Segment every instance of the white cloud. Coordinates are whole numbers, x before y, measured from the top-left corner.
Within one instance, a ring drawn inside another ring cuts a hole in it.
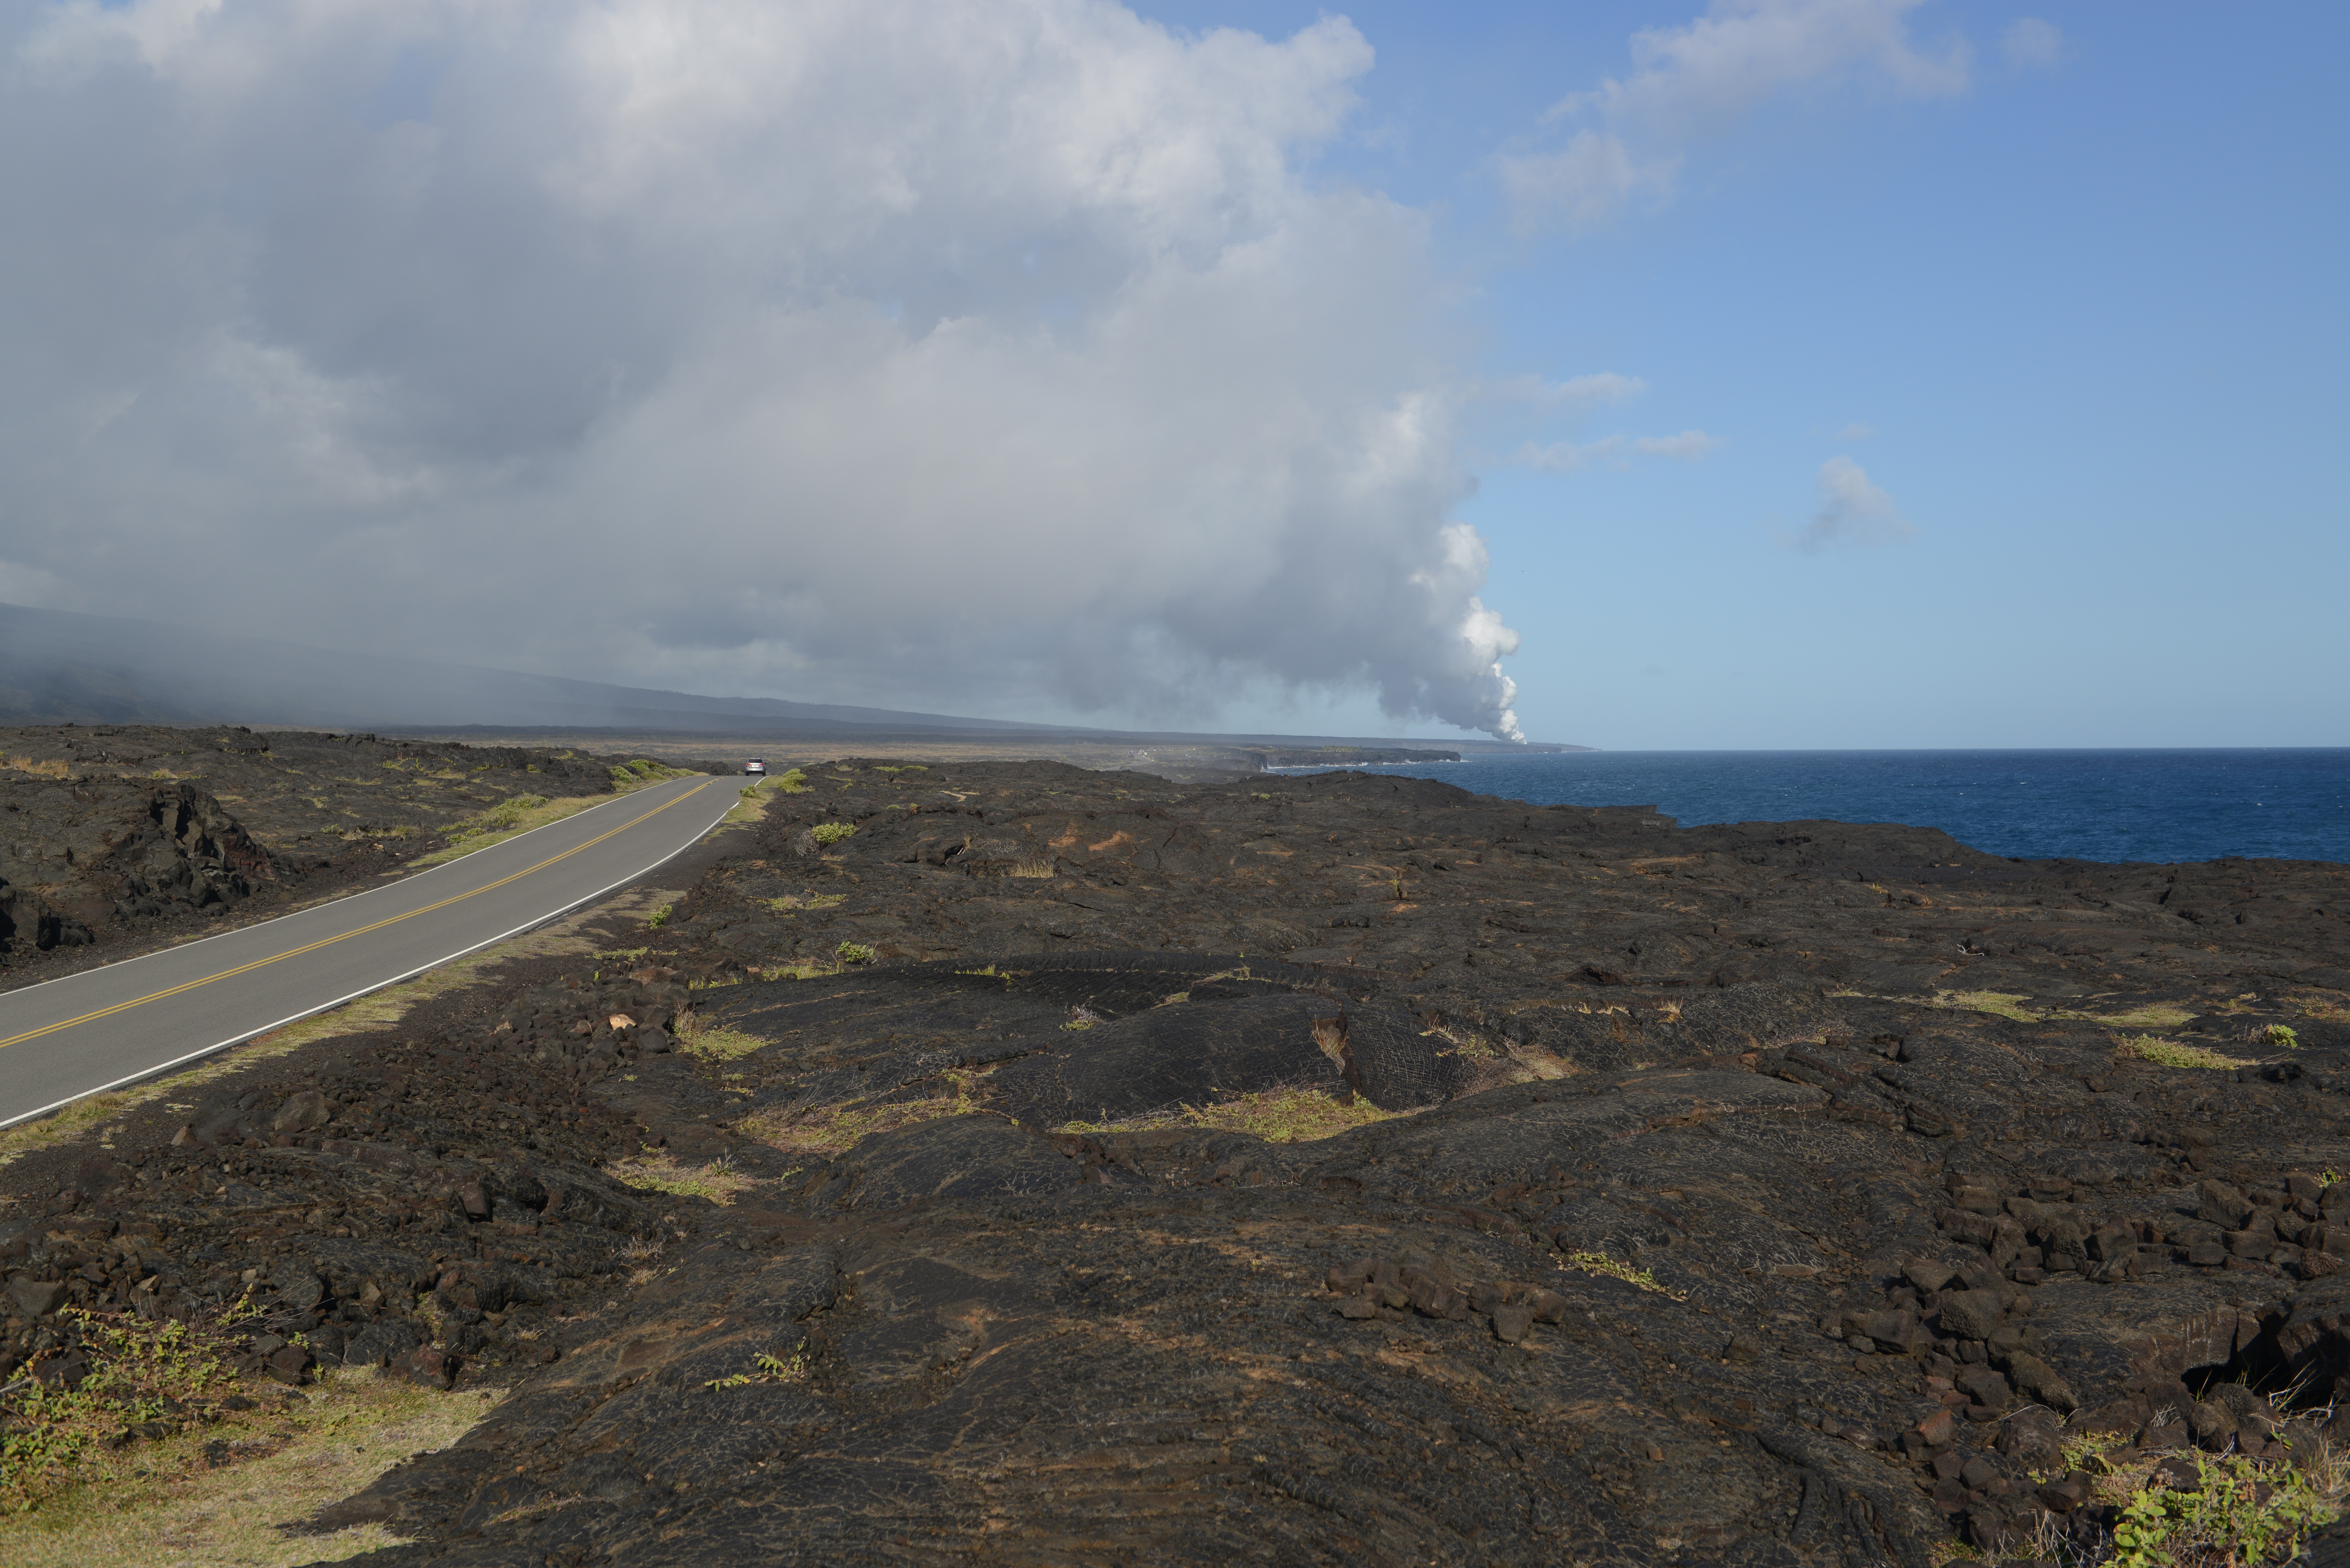
[[[1497,161],[1503,187],[1513,212],[1513,223],[1521,231],[1544,223],[1558,223],[1572,228],[1590,228],[1607,223],[1643,195],[1660,201],[1669,190],[1682,161],[1677,154],[1637,159],[1617,135],[1583,129],[1557,150],[1503,154]]]
[[[1516,149],[1498,159],[1501,178],[1522,227],[1547,223],[1584,228],[1606,222],[1642,199],[1662,201],[1690,151],[1729,135],[1773,100],[1863,91],[1904,99],[1929,99],[1962,93],[1970,82],[1970,54],[1962,39],[1923,49],[1910,36],[1907,17],[1923,0],[1715,0],[1705,16],[1679,26],[1643,29],[1630,38],[1633,71],[1560,100],[1547,118],[1554,123],[1581,123],[1560,147]]]
[[[2023,68],[2049,69],[2058,64],[2064,53],[2064,39],[2061,30],[2054,24],[2037,17],[2023,17],[2015,21],[2005,30],[2002,39],[2002,53],[2010,64]]]
[[[1646,382],[1640,379],[1612,372],[1599,372],[1577,376],[1560,382],[1540,385],[1535,400],[1550,407],[1575,410],[1629,400],[1646,391]]]
[[[1816,474],[1822,500],[1811,524],[1791,544],[1810,553],[1840,545],[1874,545],[1898,542],[1914,536],[1918,531],[1901,515],[1891,496],[1871,481],[1866,472],[1848,459],[1838,455],[1824,463]]]
[[[1864,422],[1856,421],[1848,424],[1836,433],[1835,441],[1855,442],[1873,439],[1876,433],[1873,427]]]
[[[1520,465],[1545,472],[1565,472],[1603,463],[1621,467],[1633,456],[1657,456],[1689,462],[1697,461],[1721,443],[1720,440],[1694,428],[1670,436],[1632,437],[1611,435],[1588,442],[1527,443],[1513,460]]]
[[[1297,161],[1341,129],[1372,52],[1350,23],[1329,17],[1281,42],[1228,30],[1181,37],[1103,0],[611,0],[605,5],[405,0],[340,8],[299,0],[73,2],[0,13],[0,258],[15,303],[0,318],[0,503],[21,579],[127,613],[265,628],[272,635],[663,685],[1017,713],[1041,701],[1191,719],[1238,684],[1378,696],[1388,713],[1510,732],[1512,633],[1481,603],[1484,546],[1448,514],[1470,486],[1453,434],[1460,398],[1421,213],[1368,194],[1309,189]],[[1629,378],[1578,378],[1550,395],[1569,407],[1628,396]]]
[[[1720,440],[1694,428],[1669,436],[1636,438],[1632,443],[1633,452],[1641,455],[1659,456],[1683,461],[1697,461],[1721,443]]]

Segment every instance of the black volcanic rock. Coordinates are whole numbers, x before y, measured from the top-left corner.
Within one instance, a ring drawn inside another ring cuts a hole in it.
[[[2094,1549],[2114,1512],[2060,1458],[2068,1438],[2274,1455],[2312,1439],[2350,1386],[2350,1107],[2349,867],[2272,861],[2159,867],[2006,862],[1924,829],[1814,823],[1682,830],[1651,812],[1526,807],[1422,782],[1346,775],[1193,789],[1055,765],[824,766],[701,878],[627,976],[578,974],[484,999],[196,1117],[189,1173],[235,1167],[215,1217],[182,1197],[170,1152],[85,1178],[120,1216],[168,1215],[151,1257],[182,1281],[265,1262],[277,1301],[332,1310],[359,1360],[456,1356],[462,1376],[513,1378],[509,1401],[456,1449],[412,1459],[317,1522],[380,1521],[409,1539],[385,1563],[1075,1561],[1919,1563],[1956,1537],[1991,1547],[2046,1531]],[[654,1145],[731,1173],[732,1203],[619,1185],[593,1168]],[[22,1254],[17,1278],[73,1281],[86,1243],[48,1239]],[[1335,1135],[1283,1142],[1244,1130],[1274,1099]],[[250,1217],[308,1206],[338,1220],[256,1242]],[[561,1358],[543,1366],[511,1327],[563,1318]],[[625,1287],[627,1237],[666,1251]]]
[[[517,795],[545,798],[610,793],[612,761],[539,749],[468,746],[305,732],[264,733],[234,726],[190,731],[144,726],[68,726],[0,731],[0,963],[150,935],[159,921],[224,913],[252,898],[267,907],[382,872],[435,846],[463,819]]]

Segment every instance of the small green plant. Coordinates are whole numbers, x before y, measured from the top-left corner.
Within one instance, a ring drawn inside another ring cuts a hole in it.
[[[839,843],[853,836],[857,830],[854,825],[846,823],[829,822],[816,825],[811,831],[815,841],[818,846],[828,846]]]
[[[661,929],[669,923],[672,911],[672,907],[665,904],[655,909],[647,916],[647,925],[653,929]]]
[[[873,962],[878,957],[877,950],[869,945],[852,942],[842,942],[836,948],[836,955],[843,964],[865,964]]]
[[[754,1371],[706,1381],[703,1387],[712,1391],[743,1387],[760,1384],[794,1382],[806,1376],[808,1365],[806,1350],[804,1346],[795,1350],[787,1360],[769,1353],[761,1353],[754,1359]]]
[[[2265,1042],[2270,1047],[2285,1050],[2297,1050],[2300,1044],[2296,1031],[2285,1024],[2274,1024],[2268,1027],[2264,1036]]]
[[[805,771],[795,767],[775,778],[775,784],[784,794],[790,794],[808,793],[811,788],[807,782]]]
[[[1658,1282],[1651,1271],[1636,1268],[1601,1252],[1577,1250],[1567,1251],[1564,1261],[1565,1267],[1617,1280],[1644,1291],[1666,1295],[1677,1301],[1686,1299],[1686,1293],[1674,1291]]]

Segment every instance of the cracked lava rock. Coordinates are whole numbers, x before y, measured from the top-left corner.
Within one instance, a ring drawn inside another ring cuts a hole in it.
[[[144,1150],[118,1149],[8,1212],[8,1369],[62,1366],[61,1303],[187,1314],[252,1277],[278,1325],[307,1325],[314,1353],[427,1379],[510,1383],[512,1395],[453,1449],[413,1459],[311,1523],[382,1522],[409,1542],[360,1560],[390,1564],[868,1563],[1924,1563],[1952,1541],[2108,1540],[2112,1515],[2060,1456],[2083,1433],[2135,1449],[2277,1454],[2316,1435],[2350,1369],[2350,867],[2264,860],[2170,867],[2002,860],[1926,829],[1815,823],[1682,828],[1649,811],[1524,806],[1420,781],[1341,774],[1202,786],[1046,765],[849,763],[821,767],[705,864],[694,889],[613,969],[515,980],[355,1043],[257,1068]],[[254,1376],[309,1376],[303,1356],[256,1347]]]

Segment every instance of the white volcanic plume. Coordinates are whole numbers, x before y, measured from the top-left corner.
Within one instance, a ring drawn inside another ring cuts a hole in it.
[[[1378,694],[1386,711],[1512,735],[1511,632],[1480,604],[1484,546],[1447,514],[1465,493],[1420,214],[1372,194],[1312,188],[1297,163],[1340,127],[1371,51],[1350,24],[1328,18],[1282,42],[1225,30],[1189,38],[1087,0],[611,0],[599,5],[432,0],[140,0],[122,7],[18,1],[0,15],[0,578],[53,605],[663,686],[1014,712],[1024,698],[1139,715],[1198,715],[1233,686]]]

